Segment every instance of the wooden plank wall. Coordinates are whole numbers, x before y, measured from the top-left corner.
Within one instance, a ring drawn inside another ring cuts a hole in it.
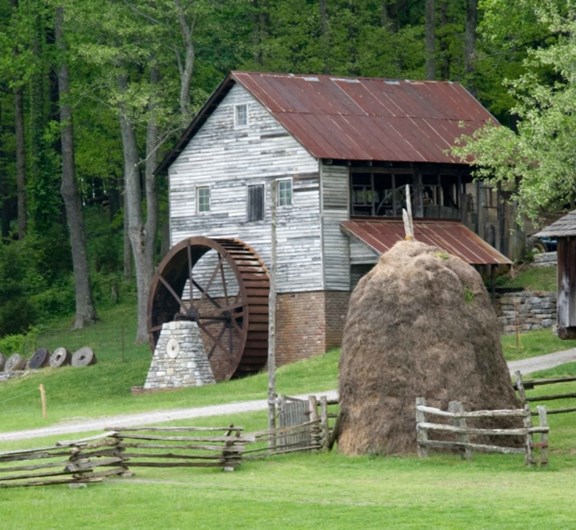
[[[558,261],[558,296],[557,300],[558,328],[558,333],[561,339],[572,339],[576,338],[576,237],[562,237],[558,239],[557,259]]]
[[[170,232],[172,245],[187,237],[203,235],[209,237],[237,237],[251,245],[270,267],[271,243],[271,193],[273,180],[283,178],[293,178],[293,206],[279,208],[277,218],[278,292],[295,292],[321,290],[323,286],[319,163],[293,138],[270,115],[243,87],[236,84],[169,169]],[[248,185],[264,184],[266,188],[265,220],[247,223],[247,187]],[[212,211],[196,215],[195,190],[197,186],[210,186]],[[248,104],[249,128],[234,129],[234,105],[242,103]]]
[[[340,230],[340,222],[347,220],[349,216],[349,169],[344,166],[322,165],[321,170],[322,194],[322,236],[324,283],[325,290],[331,290],[350,291],[350,239]]]

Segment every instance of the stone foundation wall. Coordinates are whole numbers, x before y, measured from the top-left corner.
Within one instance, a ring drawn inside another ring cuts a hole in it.
[[[556,293],[546,292],[538,292],[520,291],[522,292],[496,294],[494,305],[503,333],[510,333],[516,332],[516,330],[525,331],[549,328],[555,325],[557,321]]]

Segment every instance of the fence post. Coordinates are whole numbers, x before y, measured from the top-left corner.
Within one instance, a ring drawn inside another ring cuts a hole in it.
[[[462,415],[464,411],[462,403],[458,401],[450,401],[448,409],[454,415],[453,420],[453,425],[458,428],[465,429],[467,428],[467,424],[466,420]],[[466,433],[458,433],[457,437],[459,442],[463,445],[461,449],[461,454],[464,459],[469,460],[472,458],[472,452],[469,446],[469,435]]]
[[[321,415],[320,413],[321,421],[321,425],[323,434],[322,447],[324,449],[328,449],[329,444],[330,434],[328,420],[328,406],[327,397],[323,394],[320,399],[321,409]]]
[[[529,466],[533,466],[535,462],[532,450],[532,432],[531,434],[532,423],[530,407],[527,403],[524,406],[524,417],[523,421],[526,432],[525,443],[526,452],[525,459],[525,464]]]
[[[240,435],[240,431],[236,429],[236,433],[233,435],[233,425],[231,425],[225,435],[228,439],[225,443],[222,454],[224,462],[223,470],[229,472],[234,471],[237,466],[240,465],[241,459],[241,455],[240,448],[237,442],[237,439]]]
[[[522,375],[520,371],[518,370],[514,372],[514,373],[516,381],[516,385],[515,385],[517,390],[519,399],[521,400],[521,404],[524,406],[526,403],[526,397],[525,390],[522,379]]]
[[[121,459],[120,468],[121,466],[123,470],[122,475],[124,477],[130,477],[134,475],[130,470],[128,464],[127,465],[128,459],[124,455],[125,448],[123,441],[123,436],[121,431],[114,431],[110,433],[110,437],[113,441],[114,455],[115,456]]]
[[[425,406],[426,402],[425,398],[421,397],[416,397],[416,418],[417,440],[417,448],[418,456],[422,458],[428,457],[428,451],[425,443],[428,439],[428,434],[426,429],[421,426],[426,420],[424,411],[419,410],[418,406]]]
[[[546,407],[542,405],[538,405],[537,409],[539,417],[539,423],[541,428],[546,428],[546,432],[541,432],[540,437],[540,466],[544,466],[548,465],[548,430],[547,411]]]
[[[314,446],[318,446],[318,448],[323,448],[322,435],[322,429],[320,423],[320,418],[318,414],[318,403],[315,395],[308,395],[309,407],[309,420],[316,423],[311,426],[311,441]]]

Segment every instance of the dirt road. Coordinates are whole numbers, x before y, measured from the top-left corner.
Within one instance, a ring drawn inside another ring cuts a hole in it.
[[[197,418],[265,410],[268,406],[266,400],[247,401],[193,408],[155,411],[135,414],[95,418],[67,423],[62,423],[48,427],[28,430],[0,433],[0,441],[8,441],[50,436],[65,436],[69,434],[85,433],[93,431],[99,431],[115,427],[132,427],[144,425],[152,425],[176,420]],[[508,362],[509,369],[511,373],[519,370],[525,375],[541,370],[551,368],[570,362],[576,362],[576,349],[568,350],[522,360]],[[336,390],[327,392],[321,392],[316,395],[326,395],[330,400],[337,396]],[[308,395],[296,396],[306,400]]]

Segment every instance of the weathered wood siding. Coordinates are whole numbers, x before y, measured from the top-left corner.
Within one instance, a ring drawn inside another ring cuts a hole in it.
[[[340,230],[340,222],[347,220],[349,216],[349,172],[347,167],[342,166],[322,165],[321,169],[322,195],[322,239],[324,270],[324,290],[335,290],[346,291],[350,290],[350,239]]]
[[[576,237],[559,237],[557,250],[558,270],[558,296],[557,300],[558,326],[558,334],[560,338],[567,339],[572,339],[576,338]]]
[[[350,257],[352,265],[376,264],[380,256],[368,246],[364,243],[353,237],[351,237],[350,248]]]
[[[293,197],[292,206],[278,208],[277,217],[277,284],[279,292],[293,292],[321,290],[323,286],[319,163],[271,117],[267,110],[239,85],[235,85],[169,169],[170,233],[172,245],[190,236],[222,237],[227,236],[240,238],[254,248],[269,267],[271,252],[271,193],[273,180],[283,178],[293,178]],[[247,222],[247,186],[265,184],[265,217],[263,221]],[[210,186],[210,211],[196,215],[196,190],[197,186]],[[247,128],[234,128],[234,108],[236,104],[248,104],[249,124]]]

